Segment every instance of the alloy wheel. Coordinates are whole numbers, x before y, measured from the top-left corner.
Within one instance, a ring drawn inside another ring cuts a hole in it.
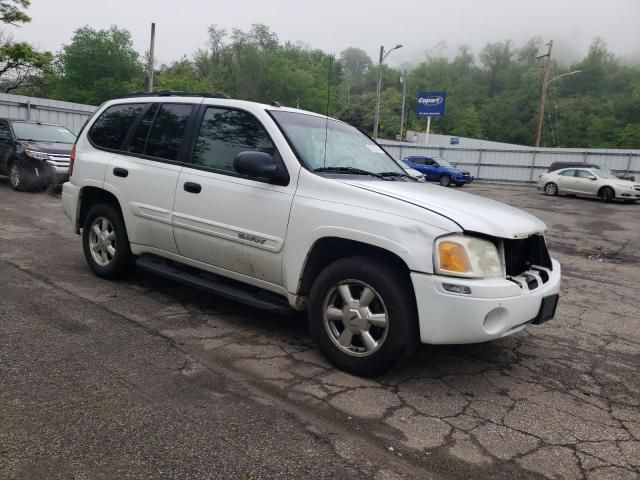
[[[557,187],[555,184],[551,183],[550,183],[545,186],[545,193],[550,196],[556,195],[557,191]]]
[[[324,326],[332,342],[343,352],[349,355],[361,357],[368,356],[379,350],[387,338],[388,328],[388,313],[382,298],[374,288],[358,280],[346,280],[339,283],[329,290],[324,303]]]
[[[110,264],[116,253],[116,240],[115,231],[110,221],[104,217],[97,217],[93,222],[90,228],[89,239],[89,247],[93,259],[100,267],[104,267]]]
[[[9,178],[11,186],[15,188],[19,187],[22,181],[22,172],[20,171],[20,167],[14,162],[11,166]]]

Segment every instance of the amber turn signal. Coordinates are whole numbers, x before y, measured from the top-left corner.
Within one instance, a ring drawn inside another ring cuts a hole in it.
[[[448,241],[444,241],[438,244],[439,265],[441,270],[445,270],[453,272],[464,273],[470,272],[469,262],[466,253],[465,248],[460,244]]]

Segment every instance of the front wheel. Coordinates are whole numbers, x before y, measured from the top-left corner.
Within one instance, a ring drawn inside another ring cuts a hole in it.
[[[451,184],[451,177],[448,175],[442,175],[439,180],[440,185],[447,187],[449,187]]]
[[[23,191],[27,189],[27,181],[25,173],[22,167],[18,163],[17,161],[13,161],[9,168],[9,183],[12,189],[18,191]]]
[[[402,275],[392,266],[363,257],[350,257],[333,262],[317,277],[310,292],[308,313],[310,330],[320,349],[330,361],[340,369],[361,376],[375,376],[393,368],[404,356],[413,352],[419,340],[417,313],[410,281]]]
[[[600,199],[604,202],[609,202],[613,200],[615,196],[615,192],[609,187],[604,187],[600,190],[599,195]]]
[[[119,211],[110,204],[98,204],[91,208],[85,219],[82,232],[83,240],[83,248],[86,261],[96,275],[103,278],[114,279],[124,276],[133,269],[135,259],[131,252],[124,222]]]

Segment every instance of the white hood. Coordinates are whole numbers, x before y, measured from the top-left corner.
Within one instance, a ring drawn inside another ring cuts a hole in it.
[[[479,196],[436,185],[410,182],[388,181],[371,181],[347,180],[342,182],[352,186],[381,194],[419,206],[444,216],[455,222],[465,231],[475,232],[503,238],[525,238],[535,233],[542,233],[546,230],[546,226],[541,220],[521,210],[499,202]]]

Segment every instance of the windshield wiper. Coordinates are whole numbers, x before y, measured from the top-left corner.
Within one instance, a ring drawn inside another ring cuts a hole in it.
[[[315,172],[322,172],[339,173],[359,175],[367,175],[386,180],[384,176],[380,174],[356,168],[350,167],[321,167],[313,170]]]
[[[382,172],[378,174],[383,177],[403,177],[408,178],[415,181],[418,181],[418,179],[409,175],[405,173],[399,172]]]

